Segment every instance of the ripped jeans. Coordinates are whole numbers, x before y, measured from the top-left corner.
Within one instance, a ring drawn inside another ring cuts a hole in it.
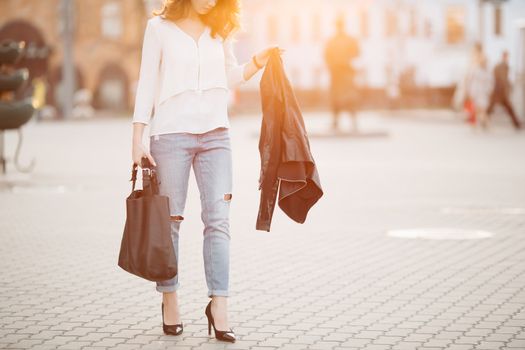
[[[232,196],[232,163],[229,132],[227,128],[221,127],[202,134],[180,133],[174,133],[150,136],[150,151],[156,163],[160,194],[168,196],[171,216],[171,234],[176,257],[179,262],[178,242],[181,223],[184,219],[184,211],[187,194],[189,174],[192,165],[200,194],[201,204],[201,218],[204,224],[203,239],[203,253],[206,281],[208,289],[208,296],[228,296],[229,270],[229,249],[230,245],[229,218],[230,201]],[[156,283],[156,290],[160,292],[173,292],[180,287],[177,274],[174,278]],[[181,267],[179,263],[179,272]]]

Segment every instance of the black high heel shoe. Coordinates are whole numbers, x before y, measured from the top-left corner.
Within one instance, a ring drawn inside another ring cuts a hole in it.
[[[183,331],[183,325],[182,323],[171,325],[166,325],[164,322],[164,313],[163,302],[161,305],[162,312],[163,330],[166,335],[180,335]]]
[[[215,338],[219,340],[230,342],[234,343],[236,340],[235,334],[231,328],[227,331],[221,331],[216,329],[214,324],[214,320],[213,317],[211,313],[211,299],[205,310],[205,314],[208,320],[208,335],[211,335],[211,327],[212,325],[215,333]]]

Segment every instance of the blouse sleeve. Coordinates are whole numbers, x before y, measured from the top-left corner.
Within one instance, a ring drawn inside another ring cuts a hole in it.
[[[228,38],[229,39],[224,40],[223,45],[225,57],[225,65],[228,87],[231,89],[236,87],[242,83],[247,82],[244,78],[244,70],[246,63],[239,65],[236,57],[233,51],[232,39]]]
[[[152,110],[154,105],[156,88],[159,78],[159,70],[161,58],[161,48],[160,41],[156,33],[152,23],[148,20],[144,35],[140,68],[135,99],[134,111],[132,121],[134,123],[142,123],[147,125],[152,115]]]

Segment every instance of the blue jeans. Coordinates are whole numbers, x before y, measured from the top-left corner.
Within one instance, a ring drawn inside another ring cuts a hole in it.
[[[150,137],[150,151],[157,165],[157,172],[159,183],[159,192],[169,197],[171,221],[171,234],[176,257],[179,262],[178,242],[181,223],[184,219],[184,211],[187,194],[189,174],[192,165],[200,193],[201,205],[201,218],[204,224],[203,239],[203,252],[206,282],[208,289],[208,296],[228,296],[230,235],[229,230],[229,212],[232,193],[232,162],[229,132],[227,128],[221,127],[202,134],[180,133],[171,133]],[[173,279],[156,282],[156,290],[160,292],[173,292],[180,287],[177,274]]]

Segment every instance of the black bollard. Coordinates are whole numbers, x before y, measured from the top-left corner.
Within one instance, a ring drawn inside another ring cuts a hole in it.
[[[5,40],[0,43],[0,166],[2,169],[2,173],[6,173],[6,160],[4,149],[4,131],[18,129],[19,135],[18,143],[15,158],[15,164],[18,170],[26,172],[32,169],[34,163],[33,161],[29,167],[23,168],[18,165],[18,156],[22,141],[21,126],[28,122],[33,115],[34,109],[31,99],[27,98],[19,100],[15,100],[15,94],[27,81],[29,77],[29,72],[27,68],[15,69],[12,67],[24,54],[25,43],[11,40]]]

